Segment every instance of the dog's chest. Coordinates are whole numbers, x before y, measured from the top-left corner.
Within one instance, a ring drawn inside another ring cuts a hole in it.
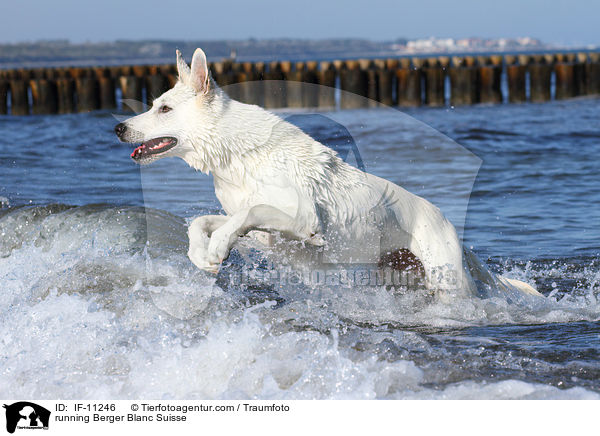
[[[240,184],[225,180],[215,177],[214,182],[216,196],[227,214],[231,215],[240,210],[250,206],[255,196],[254,190],[249,188],[247,184]]]
[[[249,174],[231,173],[226,174],[214,174],[214,179],[215,193],[223,208],[229,216],[243,209],[262,204],[267,204],[276,207],[281,210],[292,216],[296,216],[299,206],[299,196],[294,188],[286,184],[278,183],[274,183],[272,178],[268,183]]]

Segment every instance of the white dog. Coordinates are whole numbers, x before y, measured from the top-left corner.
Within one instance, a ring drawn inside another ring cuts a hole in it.
[[[496,286],[516,288],[526,293],[541,295],[530,286],[521,282],[491,275],[469,251],[464,253],[455,228],[434,205],[390,182],[359,170],[343,162],[333,150],[316,141],[297,127],[255,105],[249,105],[230,99],[211,79],[204,51],[196,49],[190,68],[177,50],[178,81],[174,87],[155,100],[152,109],[115,126],[116,135],[124,142],[142,142],[131,155],[136,162],[147,163],[165,157],[181,157],[193,168],[213,175],[216,195],[227,215],[200,216],[189,227],[189,258],[199,268],[215,272],[238,238],[252,231],[277,233],[287,238],[306,242],[308,250],[324,253],[329,262],[360,262],[398,269],[410,269],[422,275],[427,286],[432,289],[459,288],[475,292],[477,280]],[[453,271],[453,281],[439,271]]]

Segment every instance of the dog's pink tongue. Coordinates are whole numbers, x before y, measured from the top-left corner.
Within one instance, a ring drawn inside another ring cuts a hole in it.
[[[143,149],[146,147],[143,145],[139,145],[131,154],[132,159],[142,152],[142,148]]]
[[[159,144],[153,147],[151,147],[152,150],[159,149],[164,147],[170,144],[171,141],[168,139],[161,141]]]

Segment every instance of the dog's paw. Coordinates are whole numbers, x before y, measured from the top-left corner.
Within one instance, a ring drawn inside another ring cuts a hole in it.
[[[188,257],[195,266],[205,271],[216,274],[218,271],[220,266],[220,262],[212,262],[203,250],[197,250],[190,249],[188,252]]]
[[[210,263],[219,264],[228,257],[231,245],[231,235],[221,229],[217,229],[212,235],[208,244],[208,248],[206,254],[206,258]]]

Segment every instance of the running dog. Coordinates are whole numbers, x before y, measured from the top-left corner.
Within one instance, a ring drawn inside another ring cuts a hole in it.
[[[357,169],[341,160],[336,152],[313,139],[300,129],[258,106],[245,104],[229,98],[210,76],[206,57],[202,49],[196,49],[189,67],[177,50],[178,81],[173,88],[154,100],[152,108],[117,125],[114,130],[122,142],[141,143],[131,154],[132,160],[144,165],[165,157],[180,157],[194,169],[213,174],[216,195],[227,215],[200,216],[189,227],[189,258],[200,269],[216,272],[239,238],[249,233],[265,232],[304,242],[307,249],[324,252],[329,262],[367,263],[398,269],[411,269],[423,275],[427,288],[440,290],[458,287],[475,293],[477,281],[539,295],[537,291],[525,283],[493,275],[469,252],[464,252],[454,227],[433,204],[388,181]],[[452,281],[439,271],[454,272]]]

